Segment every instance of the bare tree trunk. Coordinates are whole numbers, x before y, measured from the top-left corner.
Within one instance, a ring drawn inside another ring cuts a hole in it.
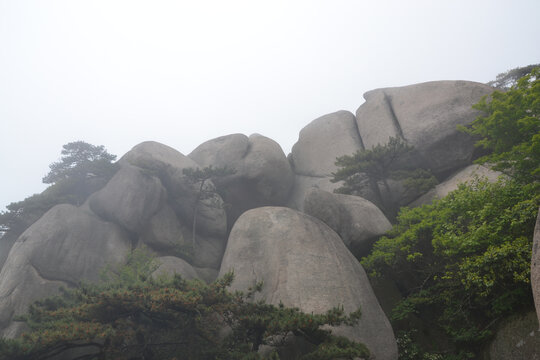
[[[196,200],[195,201],[193,217],[192,234],[192,242],[193,252],[195,248],[196,238],[196,232],[197,216],[199,204],[200,200],[201,200],[203,188],[205,183],[206,179],[205,179],[201,181],[201,185],[200,185]]]

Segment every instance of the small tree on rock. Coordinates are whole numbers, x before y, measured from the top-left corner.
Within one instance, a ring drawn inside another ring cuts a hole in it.
[[[406,187],[415,187],[423,190],[432,186],[437,183],[435,179],[428,170],[422,169],[416,169],[410,170],[410,167],[403,163],[403,159],[415,149],[400,138],[391,137],[388,143],[384,145],[379,144],[371,149],[367,150],[360,150],[351,155],[347,155],[338,157],[335,163],[339,168],[333,175],[332,182],[344,181],[344,185],[336,191],[338,192],[352,194],[359,193],[367,186],[374,192],[376,199],[388,214],[393,214],[394,210],[392,200],[385,202],[379,188],[379,183],[382,183],[387,193],[391,196],[391,190],[388,181],[390,179],[403,180]]]
[[[47,184],[52,184],[70,178],[83,178],[91,176],[106,177],[111,174],[112,168],[111,163],[116,159],[116,155],[109,154],[105,149],[103,145],[96,146],[82,141],[77,141],[63,145],[62,156],[61,160],[50,165],[50,172],[43,178],[43,182]]]
[[[224,167],[213,168],[211,165],[202,169],[198,168],[187,168],[183,169],[183,173],[188,182],[197,186],[196,196],[193,207],[192,238],[192,245],[194,248],[196,241],[196,231],[198,210],[201,202],[207,199],[210,199],[217,195],[216,190],[214,186],[209,186],[209,180],[234,174],[235,170]]]

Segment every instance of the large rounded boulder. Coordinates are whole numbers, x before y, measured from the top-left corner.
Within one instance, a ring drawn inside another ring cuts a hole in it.
[[[331,176],[336,169],[335,162],[337,157],[345,155],[349,155],[363,148],[356,124],[356,120],[354,115],[347,111],[340,111],[325,115],[314,120],[300,131],[299,138],[292,148],[292,161],[295,173],[300,175],[318,177],[327,176]]]
[[[336,306],[343,306],[347,313],[361,309],[362,317],[359,323],[353,327],[342,326],[333,330],[336,333],[366,344],[376,359],[397,359],[397,346],[392,329],[372,290],[365,272],[357,260],[347,249],[338,235],[324,223],[312,217],[288,208],[274,207],[262,207],[245,212],[237,221],[232,229],[220,271],[220,276],[234,270],[235,276],[232,289],[245,290],[261,280],[264,285],[262,291],[256,295],[256,299],[262,299],[269,303],[277,305],[281,302],[287,306],[297,307],[308,313],[323,313]]]
[[[443,198],[451,192],[458,189],[459,185],[473,181],[476,179],[485,179],[490,182],[496,182],[498,178],[503,174],[481,165],[469,165],[453,174],[434,188],[413,201],[407,206],[414,207],[429,204],[435,200]]]
[[[75,286],[82,280],[97,281],[101,270],[107,265],[115,266],[124,263],[131,248],[131,242],[127,233],[115,224],[103,221],[86,209],[65,204],[55,206],[21,235],[12,248],[0,275],[0,328],[4,329],[2,335],[12,337],[19,335],[22,326],[20,322],[12,322],[12,318],[25,312],[29,304],[38,299],[56,294],[60,286]]]
[[[166,193],[159,179],[138,167],[128,165],[124,165],[107,184],[104,188],[90,196],[88,203],[90,207],[93,211],[104,219],[120,224],[128,230],[134,232],[138,232],[163,204],[166,196]]]
[[[340,111],[325,115],[314,120],[302,129],[289,157],[295,173],[295,180],[288,206],[302,211],[305,193],[314,187],[327,191],[332,191],[341,185],[330,182],[333,173],[337,170],[335,163],[337,156],[350,155],[359,150],[363,150],[363,147],[354,115],[347,111]]]
[[[472,105],[478,102],[483,96],[491,93],[493,88],[479,83],[464,81],[436,81],[407,86],[372,90],[364,94],[366,101],[356,112],[356,119],[363,144],[367,150],[379,144],[386,144],[390,137],[402,138],[417,151],[410,159],[417,167],[427,167],[437,174],[446,174],[460,167],[470,164],[475,149],[474,140],[471,136],[457,130],[457,125],[468,125],[479,115],[478,111],[472,109]]]
[[[371,202],[358,196],[347,195],[330,193],[316,188],[313,188],[307,192],[304,202],[304,212],[323,221],[339,235],[347,247],[355,254],[359,256],[364,256],[368,254],[374,241],[379,237],[391,229],[391,224],[379,208]]]
[[[258,134],[254,134],[248,137],[242,134],[232,134],[207,141],[199,146],[189,154],[190,158],[203,167],[226,168],[235,172],[224,177],[213,179],[219,192],[229,207],[228,214],[229,224],[233,224],[240,214],[249,209],[263,206],[276,205],[286,205],[293,183],[294,176],[289,163],[279,144],[268,138]]]
[[[215,186],[211,180],[205,180],[203,185],[184,173],[186,169],[199,169],[204,166],[187,157],[171,147],[155,142],[144,142],[136,146],[122,157],[120,161],[122,168],[138,168],[142,174],[163,184],[166,195],[166,201],[156,208],[149,206],[145,207],[147,216],[139,222],[138,234],[143,242],[161,254],[175,248],[192,246],[192,265],[201,267],[218,269],[225,249],[227,230],[227,217],[223,200],[219,195]],[[131,196],[143,196],[130,190]],[[102,191],[107,190],[108,184]]]

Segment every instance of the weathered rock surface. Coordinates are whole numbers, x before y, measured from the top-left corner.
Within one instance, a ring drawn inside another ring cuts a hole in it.
[[[294,183],[290,198],[287,206],[300,211],[303,211],[304,205],[304,200],[307,193],[310,189],[314,188],[330,192],[332,192],[341,186],[340,183],[333,183],[330,181],[331,177],[316,177],[299,175],[295,175],[294,179]]]
[[[357,196],[339,194],[335,194],[313,188],[307,192],[304,205],[304,212],[323,221],[339,235],[347,247],[355,254],[361,256],[367,255],[374,241],[380,236],[392,228],[391,224],[379,208],[369,201]]]
[[[176,274],[181,275],[184,279],[189,280],[196,279],[200,279],[200,278],[196,271],[189,263],[182,259],[177,257],[171,256],[166,256],[162,257],[158,257],[156,260],[159,264],[158,268],[152,273],[152,277],[158,277],[164,275],[171,275]]]
[[[228,214],[229,224],[233,224],[240,214],[249,209],[269,205],[285,205],[293,184],[293,173],[287,159],[280,146],[274,141],[266,137],[256,134],[248,137],[242,134],[232,134],[205,142],[198,147],[188,156],[203,167],[211,166],[215,168],[224,167],[234,170],[234,174],[214,180],[217,188],[224,200],[229,206]]]
[[[430,203],[434,200],[443,198],[451,192],[457,189],[460,184],[474,180],[477,177],[481,179],[484,178],[491,182],[495,182],[502,175],[500,172],[494,171],[482,165],[469,165],[452,175],[446,180],[435,187],[408,205],[414,207]]]
[[[347,313],[362,308],[362,317],[359,324],[353,328],[344,327],[336,329],[336,333],[343,333],[355,340],[365,343],[377,359],[397,359],[397,347],[392,329],[371,288],[365,272],[359,263],[347,249],[337,234],[322,222],[312,217],[287,208],[266,207],[246,211],[233,226],[219,275],[234,269],[235,273],[233,288],[245,290],[257,281],[264,281],[263,291],[255,297],[261,298],[272,304],[277,304],[281,301],[285,306],[295,306],[306,312],[321,313],[341,304]]]
[[[107,264],[114,265],[124,263],[127,255],[131,248],[131,243],[126,233],[118,226],[101,220],[91,213],[71,205],[57,205],[47,212],[44,216],[25,231],[19,238],[14,245],[0,275],[0,328],[4,328],[3,335],[10,337],[17,336],[21,328],[21,323],[10,323],[14,315],[22,314],[33,301],[56,293],[61,285],[75,285],[82,279],[93,281],[98,279],[100,270]]]
[[[335,162],[337,157],[345,155],[350,155],[355,152],[363,149],[362,143],[358,131],[355,118],[353,114],[347,111],[339,111],[334,113],[328,114],[314,120],[300,131],[298,142],[293,145],[292,152],[292,160],[294,172],[299,175],[319,177],[324,176],[329,178],[336,169]]]
[[[178,182],[183,183],[183,177],[182,170],[185,168],[194,168],[199,165],[178,151],[166,145],[156,142],[148,141],[139,144],[134,147],[119,160],[120,164],[128,163],[135,166],[153,171],[160,176],[167,179],[166,183],[174,183]]]
[[[513,317],[504,321],[497,331],[495,337],[487,348],[485,358],[491,360],[529,360],[540,359],[540,336],[538,320],[534,311],[530,313]]]
[[[159,179],[134,166],[124,165],[107,184],[104,188],[92,195],[88,200],[89,205],[92,211],[104,219],[121,225],[132,232],[138,232],[162,205],[166,197],[166,193]]]
[[[188,246],[190,242],[189,235],[189,230],[184,227],[178,220],[175,212],[167,205],[165,205],[154,215],[143,229],[139,239],[150,248],[159,252],[165,252],[173,250],[173,249]]]
[[[363,95],[366,101],[357,111],[356,116],[359,131],[365,148],[369,149],[378,144],[387,144],[389,137],[401,137],[409,144],[415,147],[415,154],[409,159],[417,166],[423,166],[429,168],[436,174],[443,174],[469,164],[474,153],[474,140],[468,135],[456,130],[457,125],[466,125],[473,121],[479,113],[470,107],[479,101],[481,97],[492,92],[494,88],[478,83],[463,81],[436,81],[401,87],[371,90]]]
[[[122,165],[128,164],[142,168],[157,176],[165,187],[168,195],[167,203],[174,211],[178,219],[180,226],[174,225],[174,220],[170,211],[165,220],[162,213],[152,221],[157,222],[164,221],[174,228],[169,228],[166,237],[164,229],[158,230],[154,227],[147,241],[154,242],[154,246],[159,246],[172,241],[181,231],[184,239],[182,244],[192,244],[193,225],[196,208],[196,216],[195,239],[193,253],[193,265],[218,269],[225,249],[227,230],[227,217],[223,200],[217,193],[214,184],[209,180],[205,182],[203,189],[205,196],[199,198],[200,185],[190,182],[183,173],[183,169],[204,167],[170,147],[156,142],[145,142],[136,146],[122,157],[120,161]],[[157,231],[161,233],[159,239],[155,236]]]
[[[119,163],[123,164],[128,163],[147,170],[159,177],[167,190],[171,205],[181,219],[191,223],[199,189],[198,185],[189,181],[183,173],[183,169],[204,167],[171,147],[155,142],[143,142],[135,147],[123,156]],[[226,236],[227,229],[226,216],[223,201],[217,193],[213,192],[214,184],[208,180],[205,184],[205,193],[213,193],[201,200],[198,206],[197,231],[206,235],[217,236]]]
[[[540,322],[540,210],[539,208],[533,239],[532,253],[531,266],[531,284],[534,300],[539,322]]]

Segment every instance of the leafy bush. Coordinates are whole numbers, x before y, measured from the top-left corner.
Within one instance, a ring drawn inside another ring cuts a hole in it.
[[[304,357],[311,360],[369,358],[369,352],[365,346],[342,338],[332,336],[329,330],[320,329],[324,325],[355,324],[361,315],[359,311],[346,316],[342,308],[335,308],[324,314],[306,314],[295,308],[289,308],[251,301],[253,294],[261,288],[261,283],[246,293],[226,291],[233,279],[233,273],[229,274],[209,285],[199,281],[186,281],[179,276],[154,278],[150,276],[156,265],[146,254],[135,251],[127,265],[108,277],[108,281],[97,285],[83,284],[80,288],[69,290],[64,289],[60,296],[43,300],[34,304],[23,319],[31,329],[16,340],[0,340],[0,359],[13,360],[50,359],[76,348],[83,348],[88,352],[82,357],[89,359],[262,359],[258,351],[262,345],[280,346],[292,334],[303,338],[313,345],[312,351]],[[279,359],[278,353],[274,351],[270,358]]]
[[[469,127],[460,127],[460,129],[480,138],[477,145],[489,150],[490,154],[481,158],[476,162],[483,163],[492,163],[494,169],[503,171],[523,183],[540,182],[540,68],[535,68],[528,75],[518,80],[516,85],[506,92],[495,91],[489,96],[485,96],[474,108],[483,112]]]
[[[473,348],[491,335],[493,327],[499,318],[532,304],[530,285],[530,262],[533,231],[540,200],[540,196],[534,184],[525,186],[514,181],[503,181],[493,184],[478,179],[468,184],[463,184],[448,196],[429,205],[411,209],[403,208],[398,216],[397,223],[386,237],[381,238],[375,245],[371,254],[361,260],[372,277],[384,276],[394,280],[406,298],[394,309],[393,319],[406,319],[410,314],[440,313],[434,325],[444,329],[458,348]]]

